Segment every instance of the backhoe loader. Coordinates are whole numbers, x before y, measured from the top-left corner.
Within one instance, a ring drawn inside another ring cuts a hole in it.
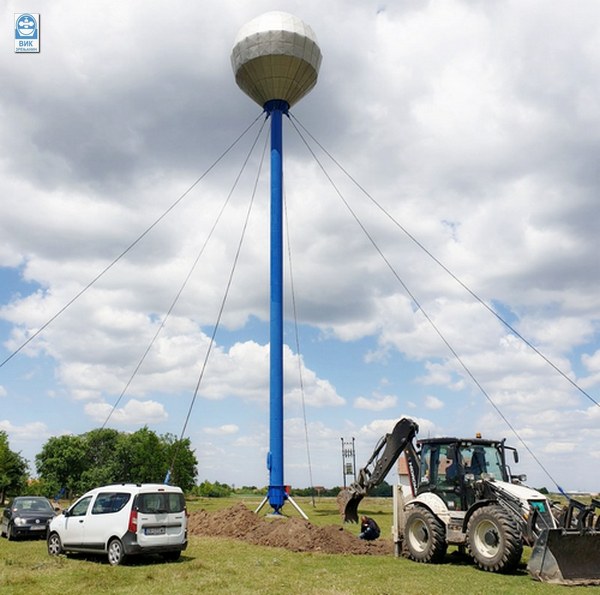
[[[416,441],[418,426],[412,419],[402,418],[391,432],[379,440],[369,461],[360,471],[355,482],[338,494],[338,506],[345,522],[358,522],[358,504],[367,493],[382,482],[402,454],[406,460],[408,485],[394,485],[394,517],[392,530],[396,555],[403,554],[416,562],[433,563],[442,561],[450,544],[468,552],[478,567],[487,572],[513,573],[520,562],[525,545],[533,547],[527,569],[533,578],[545,582],[563,584],[600,584],[600,501],[593,499],[589,506],[571,499],[565,508],[552,503],[542,493],[521,484],[527,479],[522,475],[513,475],[506,459],[507,452],[512,452],[514,462],[518,463],[518,452],[503,441],[480,438],[429,438]]]

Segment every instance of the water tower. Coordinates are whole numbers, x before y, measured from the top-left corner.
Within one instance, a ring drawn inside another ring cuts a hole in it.
[[[267,501],[277,515],[287,499],[300,510],[286,492],[284,481],[283,454],[283,250],[282,201],[283,194],[282,165],[282,116],[297,102],[313,88],[316,82],[322,57],[314,31],[299,18],[285,12],[269,12],[258,17],[243,26],[236,37],[231,56],[231,60],[237,84],[243,91],[262,107],[271,119],[271,214],[270,237],[270,439],[267,466],[269,473],[269,487],[267,496],[259,508]]]

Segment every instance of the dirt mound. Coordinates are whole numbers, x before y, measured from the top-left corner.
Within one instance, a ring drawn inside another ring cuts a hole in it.
[[[191,535],[219,536],[239,539],[257,545],[285,548],[297,552],[313,552],[370,555],[391,555],[393,551],[393,544],[391,540],[380,539],[373,542],[365,542],[341,527],[331,526],[318,527],[303,519],[283,517],[276,519],[255,514],[241,502],[231,507],[214,513],[208,513],[204,509],[190,514],[188,530]]]

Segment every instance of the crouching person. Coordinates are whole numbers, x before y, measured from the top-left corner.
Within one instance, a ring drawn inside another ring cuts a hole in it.
[[[373,540],[377,539],[380,535],[380,529],[376,522],[372,518],[365,516],[361,516],[361,533],[359,534],[359,538],[365,540]]]

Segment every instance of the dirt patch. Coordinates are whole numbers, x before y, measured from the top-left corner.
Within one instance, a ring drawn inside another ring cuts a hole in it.
[[[193,535],[218,536],[238,539],[257,545],[279,547],[298,552],[314,552],[342,554],[375,555],[390,555],[394,552],[392,539],[381,539],[371,542],[365,542],[342,527],[330,526],[317,527],[308,521],[296,518],[285,518],[275,519],[255,514],[241,502],[231,507],[211,514],[203,510],[191,513],[188,526],[189,533]]]

